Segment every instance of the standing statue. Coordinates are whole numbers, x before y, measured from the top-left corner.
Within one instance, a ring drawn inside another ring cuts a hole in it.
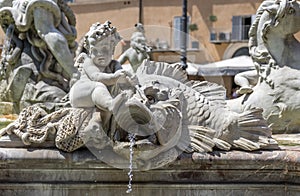
[[[18,105],[19,110],[20,108],[19,103],[21,99],[33,102],[43,102],[47,101],[54,102],[58,102],[69,90],[69,82],[77,70],[74,66],[74,52],[77,46],[76,39],[76,31],[75,27],[76,23],[75,17],[72,11],[63,0],[14,0],[4,2],[0,5],[5,6],[0,9],[0,21],[2,29],[6,32],[6,38],[2,55],[0,69],[2,77],[2,83],[5,87],[1,89],[3,95],[2,100],[11,101]]]
[[[263,115],[274,132],[278,133],[291,132],[299,132],[300,124],[300,103],[299,99],[300,95],[300,56],[298,55],[300,51],[300,43],[294,36],[300,29],[300,3],[295,0],[265,0],[258,9],[256,14],[256,18],[249,31],[249,50],[257,71],[256,74],[246,72],[245,75],[256,78],[257,84],[245,95],[237,99],[231,100],[227,102],[233,111],[240,112],[253,107],[258,107],[263,108]],[[239,80],[241,85],[241,80]]]
[[[118,59],[118,61],[122,64],[123,64],[128,60],[134,72],[136,72],[137,68],[141,65],[144,60],[150,58],[148,53],[153,49],[151,47],[146,44],[147,40],[145,36],[145,33],[143,25],[141,23],[137,23],[135,26],[136,30],[132,35],[131,37],[130,48],[127,49]]]

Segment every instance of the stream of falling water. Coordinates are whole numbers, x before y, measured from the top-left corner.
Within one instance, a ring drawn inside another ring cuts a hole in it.
[[[130,132],[128,137],[130,142],[130,146],[129,150],[130,150],[129,164],[129,168],[128,177],[129,177],[128,188],[126,192],[126,193],[130,193],[132,191],[132,187],[133,171],[133,154],[134,152],[133,147],[135,143],[135,134],[131,133]]]

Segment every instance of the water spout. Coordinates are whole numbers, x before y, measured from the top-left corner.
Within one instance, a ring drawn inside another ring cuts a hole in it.
[[[129,167],[128,178],[129,176],[128,188],[126,192],[126,193],[130,193],[132,190],[132,186],[133,172],[132,174],[133,170],[133,156],[134,150],[133,152],[133,147],[135,143],[135,134],[131,133],[130,132],[128,138],[129,136],[130,146],[130,150],[129,148],[130,152]]]

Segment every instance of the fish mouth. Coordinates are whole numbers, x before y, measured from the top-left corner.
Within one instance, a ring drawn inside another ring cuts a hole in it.
[[[177,149],[172,149],[179,142],[181,135],[181,124],[173,123],[170,125],[165,121],[168,117],[173,119],[173,115],[169,115],[164,109],[172,109],[176,112],[175,107],[172,107],[172,103],[167,103],[161,106],[159,103],[150,105],[149,102],[142,98],[138,97],[132,97],[123,104],[117,114],[117,122],[125,132],[123,138],[113,146],[114,151],[119,155],[129,160],[130,158],[130,153],[134,153],[132,159],[137,168],[144,170],[147,170],[147,168],[156,167],[156,163],[152,162],[160,158],[160,155],[168,151],[177,152]],[[176,159],[178,155],[175,153],[168,157],[168,162]],[[129,134],[134,134],[134,140],[129,139]]]
[[[139,99],[135,98],[134,98],[127,100],[126,103],[121,106],[117,113],[116,118],[117,122],[123,130],[125,130],[130,133],[134,133],[135,135],[142,136],[148,136],[153,134],[158,131],[157,130],[155,124],[154,118],[151,110],[143,103]]]
[[[152,117],[152,113],[143,103],[136,101],[131,101],[127,102],[127,107],[128,105],[130,115],[133,120],[138,124],[143,125],[145,125],[151,122]]]

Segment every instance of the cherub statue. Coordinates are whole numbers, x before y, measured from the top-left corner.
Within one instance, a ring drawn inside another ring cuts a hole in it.
[[[149,59],[149,55],[147,54],[151,51],[151,47],[150,47],[146,44],[147,40],[144,33],[145,32],[142,23],[138,23],[135,25],[136,31],[132,34],[131,39],[130,48],[127,49],[118,59],[118,61],[122,64],[123,64],[128,60],[134,72],[136,72],[137,69],[145,59]]]
[[[88,53],[81,53],[75,62],[81,71],[81,76],[79,80],[75,82],[70,91],[70,102],[72,107],[79,108],[87,108],[96,107],[102,111],[108,112],[112,112],[115,103],[125,95],[121,93],[115,99],[110,92],[112,86],[118,82],[125,83],[130,81],[131,74],[127,71],[123,69],[118,61],[112,59],[115,47],[121,38],[116,29],[117,28],[111,26],[109,20],[103,24],[97,23],[92,25],[88,33],[85,35],[84,46]]]

